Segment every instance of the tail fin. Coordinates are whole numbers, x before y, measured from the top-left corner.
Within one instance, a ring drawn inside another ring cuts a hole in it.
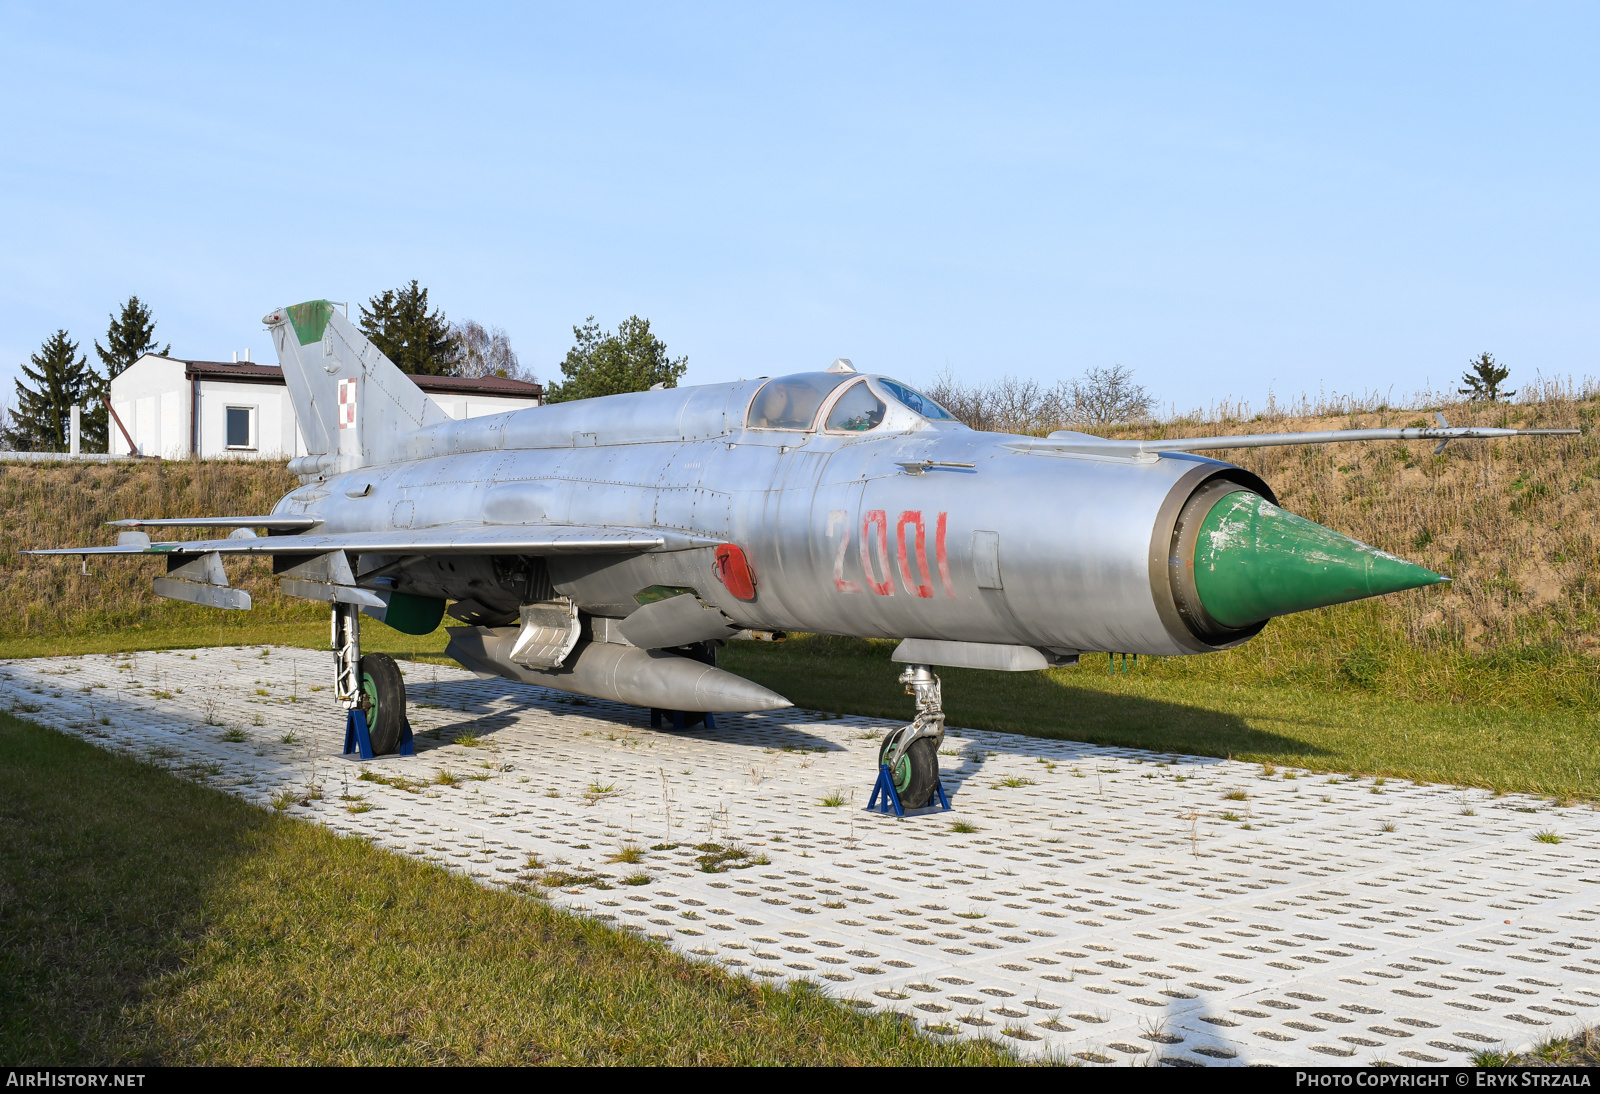
[[[449,421],[444,412],[327,300],[315,300],[275,310],[263,319],[270,329],[308,453],[319,456],[336,456],[339,468],[350,468],[403,459],[407,433]]]

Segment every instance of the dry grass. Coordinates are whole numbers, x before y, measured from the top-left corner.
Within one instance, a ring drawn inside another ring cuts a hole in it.
[[[204,635],[240,625],[247,616],[252,625],[325,618],[322,606],[281,596],[266,561],[229,562],[230,581],[250,591],[255,605],[250,613],[228,613],[156,598],[151,589],[151,577],[160,572],[149,560],[90,559],[91,576],[82,576],[77,557],[39,559],[17,553],[29,548],[113,544],[116,536],[103,522],[124,517],[173,517],[265,513],[298,482],[280,463],[245,461],[141,462],[117,464],[0,464],[0,608],[0,639],[11,640],[68,635],[108,634],[131,629],[197,627]]]
[[[1591,431],[1600,401],[1551,386],[1540,401],[1507,405],[1434,404],[1456,425],[1583,428],[1581,437],[1455,442],[1435,456],[1429,443],[1360,443],[1220,452],[1271,482],[1286,508],[1374,545],[1429,566],[1453,578],[1449,584],[1274,620],[1260,636],[1236,650],[1203,658],[1170,660],[1152,668],[1166,677],[1201,676],[1213,682],[1274,683],[1329,690],[1358,689],[1401,698],[1506,707],[1592,707],[1600,698],[1600,636],[1600,442]],[[1123,432],[1118,435],[1183,436],[1431,424],[1433,407],[1360,409],[1335,417],[1254,416],[1250,421],[1185,419]]]
[[[1286,508],[1369,543],[1434,568],[1452,578],[1449,588],[1376,601],[1374,617],[1360,620],[1421,648],[1447,650],[1522,650],[1533,646],[1600,654],[1600,638],[1594,635],[1600,592],[1600,442],[1589,430],[1600,409],[1596,400],[1556,398],[1544,402],[1497,405],[1439,405],[1453,425],[1584,428],[1579,437],[1454,442],[1437,456],[1427,442],[1383,442],[1245,450],[1217,453],[1258,474],[1272,484]],[[1431,409],[1354,412],[1335,417],[1257,416],[1249,422],[1181,420],[1116,435],[1178,437],[1241,433],[1432,425]]]

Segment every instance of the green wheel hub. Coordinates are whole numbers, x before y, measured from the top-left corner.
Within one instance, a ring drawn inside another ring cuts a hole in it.
[[[902,755],[899,762],[891,771],[891,775],[897,793],[903,795],[911,784],[911,765],[909,753]]]
[[[921,737],[914,740],[899,761],[890,768],[890,776],[896,793],[906,808],[919,808],[927,803],[938,778],[935,739],[928,737]],[[892,731],[880,745],[879,758],[880,766],[888,766],[891,743],[898,733]]]
[[[366,701],[366,717],[369,729],[377,723],[379,711],[379,703],[377,687],[370,672],[362,675],[362,688]]]

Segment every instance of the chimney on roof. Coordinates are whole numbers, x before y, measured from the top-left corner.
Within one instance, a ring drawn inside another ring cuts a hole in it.
[[[233,351],[233,363],[237,364],[239,361],[239,355],[238,351]]]
[[[250,351],[247,347],[243,352],[243,358],[246,363],[250,363]]]

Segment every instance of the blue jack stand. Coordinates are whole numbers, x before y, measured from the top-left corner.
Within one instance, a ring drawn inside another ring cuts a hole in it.
[[[672,729],[677,732],[683,732],[687,728],[685,712],[677,710],[666,710],[658,708],[651,708],[650,719],[651,728],[661,728],[664,720],[670,719]],[[716,729],[716,724],[713,712],[706,712],[699,717],[705,729]]]
[[[877,811],[887,816],[891,810],[897,818],[911,817],[952,810],[941,780],[935,780],[934,792],[939,804],[930,804],[919,808],[907,810],[902,805],[891,774],[887,765],[880,765],[880,772],[867,806],[867,811]]]
[[[374,757],[368,725],[364,711],[358,708],[347,710],[347,726],[343,754],[347,755],[357,751],[361,760],[370,760]]]
[[[361,760],[372,760],[374,756],[365,711],[358,707],[347,711],[347,728],[343,751],[344,756],[357,752]],[[397,755],[415,756],[414,737],[408,719],[403,722]]]

